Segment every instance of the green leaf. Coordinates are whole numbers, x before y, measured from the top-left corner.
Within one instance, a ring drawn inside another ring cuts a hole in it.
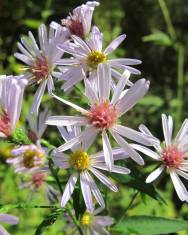
[[[145,178],[146,178],[144,174],[137,169],[134,165],[130,163],[126,163],[126,165],[131,171],[130,175],[126,175],[112,174],[111,177],[120,183],[125,184],[130,187],[135,189],[142,193],[146,194],[156,200],[160,200],[161,202],[165,203],[165,201],[157,191],[154,186],[150,183],[145,183]]]
[[[164,102],[159,96],[152,95],[148,95],[148,96],[142,98],[139,102],[139,104],[146,106],[151,106],[149,105],[154,106],[152,105],[158,106],[155,108],[158,108],[162,106]]]
[[[134,216],[126,218],[119,223],[115,226],[113,227],[113,231],[118,232],[125,234],[125,233],[129,234],[131,233],[147,235],[157,235],[173,233],[183,230],[187,230],[188,228],[188,221],[183,220],[169,219],[164,218],[160,217],[146,216]]]
[[[77,186],[74,190],[73,195],[73,206],[75,211],[76,217],[79,220],[81,216],[82,216],[86,209],[85,204],[83,200],[82,192],[80,188],[80,184],[78,188]]]
[[[38,29],[38,28],[42,23],[42,21],[40,20],[31,19],[27,19],[21,22],[23,23],[23,24],[30,28],[34,29]]]
[[[58,218],[58,216],[62,213],[62,209],[54,209],[56,210],[52,210],[54,211],[44,219],[38,227],[34,235],[41,235],[44,231],[45,230],[50,226],[51,226],[55,223]]]
[[[157,45],[170,46],[174,45],[173,44],[172,40],[170,38],[168,35],[160,31],[157,31],[149,35],[147,35],[142,38],[143,42],[152,42]]]

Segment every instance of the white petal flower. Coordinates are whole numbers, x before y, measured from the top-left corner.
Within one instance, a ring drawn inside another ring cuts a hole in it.
[[[60,71],[62,72],[62,77],[61,75],[60,80],[64,80],[66,81],[61,89],[68,90],[73,86],[79,82],[84,78],[82,71],[86,74],[90,81],[92,81],[92,85],[94,86],[96,82],[97,82],[95,78],[97,73],[100,73],[100,64],[109,64],[111,72],[115,78],[119,80],[121,75],[119,74],[119,70],[122,72],[127,69],[130,73],[137,74],[141,73],[136,69],[129,66],[132,65],[136,65],[141,63],[141,60],[123,58],[117,59],[108,59],[108,55],[116,49],[122,42],[126,36],[122,35],[113,40],[107,48],[103,52],[102,48],[103,40],[103,35],[96,26],[94,26],[91,33],[90,37],[85,40],[85,41],[77,36],[72,36],[73,42],[68,41],[62,45],[57,46],[59,49],[71,55],[71,59],[61,59],[56,63],[66,67],[60,67]]]
[[[85,38],[89,34],[91,26],[92,18],[95,7],[99,5],[99,2],[93,1],[89,1],[85,3],[87,4],[82,4],[82,5],[75,8],[72,13],[69,14],[69,16],[61,21],[62,25],[66,27],[68,29],[70,36],[73,35],[75,35],[81,38]],[[53,23],[54,27],[57,28],[58,26],[57,24]]]
[[[81,219],[80,224],[81,222],[81,227],[84,233],[84,234],[93,235],[91,234],[100,235],[109,235],[111,234],[107,231],[105,227],[108,226],[112,225],[114,223],[114,219],[108,216],[97,215],[102,211],[100,210],[95,210],[93,213],[87,212],[84,213]]]
[[[188,124],[187,119],[184,121],[178,133],[174,139],[172,139],[173,129],[173,120],[171,116],[167,116],[164,114],[162,114],[162,125],[165,143],[163,147],[159,146],[158,138],[154,143],[153,141],[153,146],[156,150],[156,152],[139,145],[132,145],[132,147],[148,156],[157,161],[161,163],[161,165],[148,176],[146,180],[147,183],[151,182],[158,178],[164,170],[167,170],[170,174],[174,187],[180,200],[188,202],[188,191],[182,182],[180,178],[188,179],[188,158],[187,160],[188,149],[187,145],[188,143],[187,138],[188,140]],[[145,126],[141,126],[140,128],[142,132],[147,134],[153,137],[151,133]]]
[[[98,86],[97,92],[91,85],[89,80],[85,79],[85,94],[88,98],[90,103],[90,109],[86,110],[54,95],[54,97],[66,104],[74,108],[82,114],[82,116],[77,116],[73,117],[67,116],[53,116],[48,118],[46,123],[49,125],[64,126],[69,126],[73,125],[78,126],[84,126],[85,128],[79,135],[65,143],[57,149],[58,153],[74,147],[74,145],[79,143],[86,144],[87,148],[91,145],[99,134],[102,136],[103,148],[105,157],[105,161],[110,171],[113,167],[113,160],[111,146],[108,137],[110,133],[125,152],[129,153],[131,158],[143,166],[144,162],[140,155],[125,141],[123,137],[145,145],[152,145],[150,141],[153,139],[150,135],[136,131],[118,124],[118,118],[134,106],[138,101],[147,91],[149,87],[149,82],[144,79],[138,80],[124,95],[123,91],[126,84],[124,76],[121,78],[112,96],[112,101],[110,101],[110,95],[111,77],[109,65],[101,65],[99,67],[97,80]]]
[[[103,209],[105,205],[102,195],[97,186],[92,176],[95,176],[100,181],[107,187],[116,193],[118,191],[117,187],[111,181],[108,177],[104,175],[101,171],[108,171],[108,168],[106,167],[104,153],[98,153],[93,155],[89,155],[86,148],[84,150],[83,145],[77,144],[76,148],[72,149],[72,154],[68,155],[63,153],[57,152],[57,149],[54,150],[52,154],[55,165],[60,168],[67,169],[71,169],[72,173],[65,187],[62,198],[61,202],[61,206],[64,207],[70,199],[73,192],[78,179],[80,180],[81,189],[86,206],[86,207],[89,212],[93,212],[94,208],[94,204],[92,194],[96,200]],[[71,129],[70,127],[60,129],[62,137],[66,142],[75,137],[79,134],[78,127],[72,125]],[[129,174],[130,170],[124,167],[120,166],[112,166],[112,172],[122,174]],[[123,150],[121,149],[112,149],[111,154],[115,154],[117,159],[122,158]]]
[[[52,78],[55,73],[56,62],[63,56],[63,52],[57,48],[57,44],[64,43],[67,39],[67,32],[59,28],[56,30],[50,27],[48,34],[46,27],[43,23],[39,28],[38,32],[39,42],[39,47],[32,33],[30,31],[28,35],[30,41],[23,39],[25,38],[21,38],[21,43],[18,43],[18,47],[21,53],[15,53],[15,57],[19,60],[26,64],[24,77],[29,81],[29,84],[40,84],[36,92],[31,110],[34,113],[38,113],[38,109],[43,95],[47,85],[48,92],[51,93],[54,88],[53,80]]]
[[[21,109],[24,90],[27,83],[27,81],[21,76],[0,76],[0,137],[4,138],[9,136],[13,133],[15,129],[20,116]]]

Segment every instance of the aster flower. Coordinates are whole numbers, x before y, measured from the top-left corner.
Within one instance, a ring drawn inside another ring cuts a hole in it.
[[[37,84],[39,85],[34,97],[34,101],[31,110],[34,113],[38,113],[38,109],[42,98],[47,85],[48,92],[51,93],[54,88],[53,76],[55,73],[56,62],[63,56],[63,52],[56,47],[57,44],[62,44],[66,39],[66,31],[63,31],[63,29],[59,29],[55,30],[51,26],[48,34],[46,27],[43,23],[39,28],[38,32],[39,40],[39,46],[38,46],[32,33],[30,32],[28,33],[29,41],[21,37],[21,43],[18,43],[18,47],[21,53],[15,53],[15,57],[21,61],[26,64],[24,77],[29,81],[29,84]]]
[[[68,155],[64,153],[60,153],[54,150],[52,154],[55,165],[60,168],[67,169],[71,169],[72,173],[65,187],[62,197],[61,202],[61,206],[64,207],[69,200],[73,192],[78,179],[80,180],[81,189],[86,207],[89,212],[92,212],[94,209],[94,204],[92,194],[103,209],[105,205],[102,195],[97,186],[92,176],[93,175],[107,187],[116,193],[118,191],[117,187],[109,180],[107,176],[106,176],[100,171],[108,171],[108,170],[104,161],[104,156],[102,151],[98,153],[90,155],[85,147],[86,147],[84,143],[82,144],[77,143],[72,149],[72,153]],[[67,142],[73,138],[79,136],[81,131],[80,127],[76,126],[70,126],[66,128],[62,127],[59,127],[59,130],[63,139]],[[113,149],[112,152],[115,160],[126,158],[127,156],[122,149]],[[129,174],[130,170],[124,167],[120,166],[113,166],[112,172],[122,174]]]
[[[62,25],[66,27],[69,31],[70,35],[75,35],[81,38],[85,38],[89,34],[92,20],[93,12],[96,6],[99,6],[99,2],[93,1],[89,1],[85,3],[87,4],[83,4],[80,6],[75,8],[72,13],[69,14],[69,16],[61,21]]]
[[[12,151],[12,155],[16,157],[8,159],[7,158],[7,163],[11,164],[14,166],[15,170],[15,172],[23,173],[28,172],[33,172],[35,171],[42,166],[44,166],[45,156],[45,151],[41,146],[39,142],[38,141],[37,145],[32,144],[28,145],[24,145],[13,149]]]
[[[123,91],[128,79],[130,73],[126,70],[125,74],[121,78],[110,100],[111,76],[109,65],[100,65],[99,67],[97,79],[98,79],[98,93],[96,93],[94,88],[91,85],[88,79],[85,79],[85,96],[89,99],[90,109],[86,110],[72,103],[54,95],[55,98],[72,107],[81,113],[83,116],[53,116],[48,118],[46,123],[49,125],[64,126],[68,126],[72,125],[79,126],[85,126],[85,129],[77,136],[61,146],[57,150],[58,153],[69,149],[77,143],[84,142],[87,147],[88,148],[94,141],[99,133],[102,137],[103,148],[105,161],[109,170],[113,170],[113,157],[112,150],[108,135],[109,131],[117,143],[123,148],[125,152],[129,154],[131,158],[139,164],[142,165],[144,164],[142,157],[134,150],[122,136],[135,141],[144,145],[151,145],[150,141],[150,136],[144,134],[127,127],[118,124],[118,120],[121,116],[132,108],[146,93],[149,87],[149,82],[144,79],[138,80],[130,89]]]
[[[18,217],[8,214],[0,213],[0,223],[3,223],[1,222],[13,225],[15,225],[19,223],[19,221]],[[5,228],[0,225],[0,235],[10,235]]]
[[[48,126],[44,123],[51,114],[51,110],[50,112],[47,107],[46,107],[44,111],[39,113],[39,115],[36,115],[32,113],[29,113],[28,120],[30,128],[30,130],[28,134],[29,138],[35,143],[41,139],[47,127]]]
[[[163,146],[157,138],[156,142],[153,146],[156,150],[155,152],[142,146],[138,145],[134,145],[133,147],[138,150],[155,160],[161,165],[155,170],[147,177],[146,182],[149,183],[153,181],[160,176],[163,171],[168,171],[172,180],[173,184],[178,196],[181,201],[188,201],[188,192],[186,188],[182,182],[180,178],[188,179],[188,161],[187,157],[188,151],[188,119],[185,119],[179,131],[174,139],[172,139],[173,129],[173,120],[171,116],[167,116],[164,114],[162,114],[162,124],[164,136],[165,141]],[[144,125],[140,125],[140,129],[142,132],[152,136],[151,132]]]
[[[21,109],[24,90],[25,86],[27,82],[22,76],[0,76],[0,137],[5,138],[11,136],[15,129],[20,116]]]
[[[93,234],[98,235],[109,235],[111,234],[107,231],[105,227],[108,226],[112,225],[114,223],[114,219],[113,218],[108,216],[104,216],[98,215],[101,211],[101,208],[99,211],[98,209],[93,212],[94,213],[85,212],[82,217],[81,220],[81,227],[84,233],[84,234],[93,235]]]
[[[121,35],[112,41],[105,50],[102,49],[103,39],[103,35],[96,26],[94,26],[91,33],[89,38],[84,41],[77,36],[73,35],[72,38],[73,42],[68,41],[63,44],[58,46],[59,49],[73,56],[69,59],[60,59],[57,63],[64,66],[59,68],[62,73],[62,76],[58,78],[61,80],[66,80],[62,87],[66,91],[79,82],[84,79],[82,69],[95,87],[96,80],[96,76],[98,72],[100,64],[108,64],[111,70],[112,76],[118,79],[120,78],[118,71],[124,71],[125,69],[129,70],[132,74],[141,74],[138,70],[129,65],[136,65],[141,63],[140,60],[124,58],[112,59],[108,59],[109,54],[113,52],[124,40],[127,36],[125,34]]]

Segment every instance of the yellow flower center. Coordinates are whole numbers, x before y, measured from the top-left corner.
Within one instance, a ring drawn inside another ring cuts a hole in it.
[[[81,219],[81,224],[84,225],[90,225],[91,221],[91,217],[89,213],[86,212],[86,214],[85,212]]]
[[[24,152],[23,159],[23,163],[26,168],[31,168],[35,166],[35,161],[40,160],[44,155],[44,154],[36,149],[34,150],[27,150]]]
[[[70,155],[70,163],[75,170],[84,170],[88,168],[89,164],[89,157],[87,153],[81,150],[77,150],[77,151]]]
[[[95,69],[97,68],[98,64],[103,63],[106,61],[106,55],[103,53],[99,51],[95,50],[93,51],[91,51],[87,58],[87,64],[90,68]]]

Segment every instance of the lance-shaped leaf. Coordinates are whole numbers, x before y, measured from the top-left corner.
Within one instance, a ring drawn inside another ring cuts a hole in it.
[[[126,218],[112,228],[114,232],[118,232],[122,234],[129,234],[131,233],[143,235],[157,235],[173,233],[183,230],[187,230],[188,228],[188,221],[184,220],[170,219],[159,217],[150,216],[146,216],[142,215],[144,216],[134,216]]]

